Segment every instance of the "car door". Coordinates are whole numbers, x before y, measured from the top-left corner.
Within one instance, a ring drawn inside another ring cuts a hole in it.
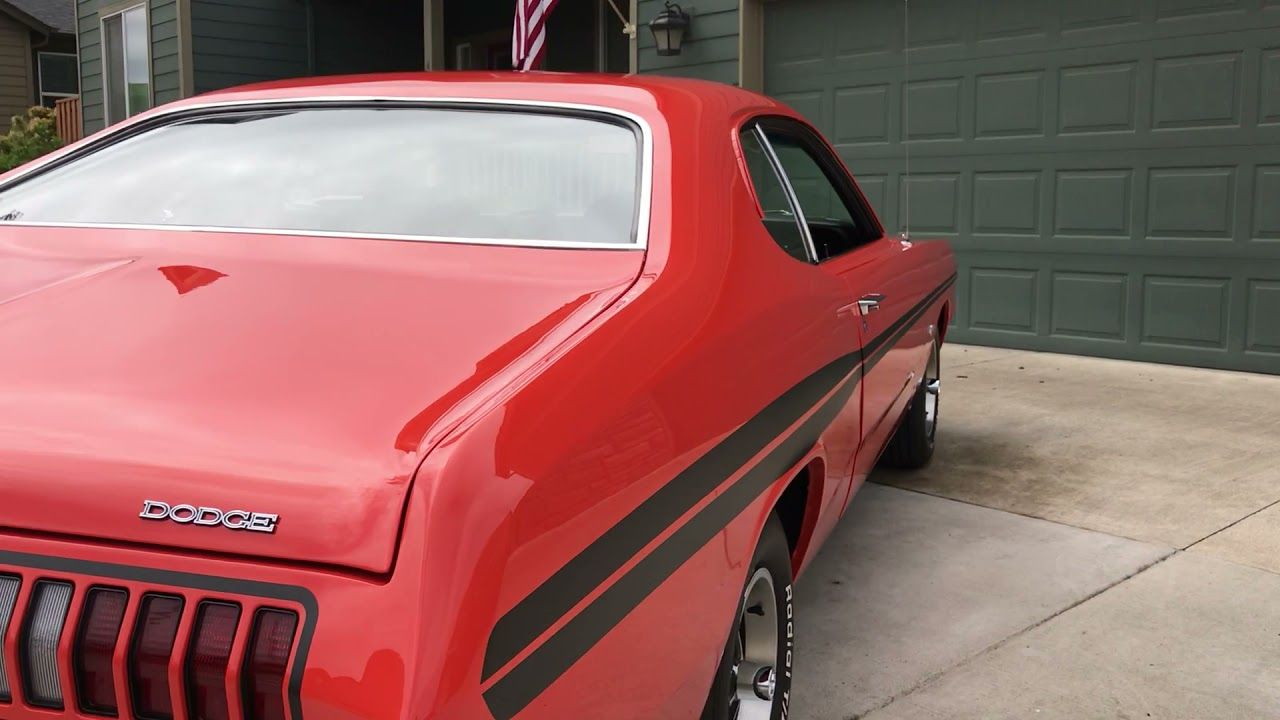
[[[802,222],[802,215],[792,189],[784,182],[782,173],[759,124],[751,123],[741,131],[740,142],[743,156],[765,228],[777,246],[791,258],[778,256],[777,263],[792,263],[805,268],[809,282],[804,312],[809,316],[794,319],[817,330],[808,337],[818,338],[820,346],[805,348],[815,369],[841,359],[847,359],[851,370],[860,360],[861,349],[860,322],[852,308],[856,307],[838,263],[818,264],[809,232]],[[861,386],[858,382],[847,402],[821,439],[827,460],[822,510],[814,525],[813,538],[820,543],[833,525],[848,498],[850,471],[861,441],[862,409]]]
[[[897,238],[888,238],[840,160],[816,131],[797,120],[769,117],[758,124],[796,200],[801,223],[818,266],[843,278],[850,300],[847,311],[858,318],[863,350],[863,385],[862,432],[859,468],[868,471],[893,429],[894,409],[900,409],[914,387],[916,363],[911,353],[898,351],[900,335],[912,305],[904,244]]]

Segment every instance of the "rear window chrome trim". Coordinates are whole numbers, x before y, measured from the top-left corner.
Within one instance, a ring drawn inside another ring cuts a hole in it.
[[[559,111],[564,114],[578,113],[617,118],[638,131],[641,143],[639,158],[639,197],[632,243],[613,243],[491,238],[464,238],[409,234],[394,234],[219,226],[148,224],[0,221],[0,227],[86,228],[360,239],[516,247],[631,251],[648,249],[653,189],[653,134],[649,123],[639,115],[613,107],[563,102],[466,97],[433,97],[378,95],[358,96],[319,96],[213,101],[169,106],[143,114],[106,131],[86,145],[68,154],[36,161],[0,184],[0,192],[51,165],[70,161],[115,142],[123,135],[185,120],[190,116],[223,110],[240,110],[259,107],[269,110],[278,106],[322,107],[328,105],[393,103],[397,106],[423,108],[443,106],[453,109],[496,107],[516,111],[522,108],[538,111]]]

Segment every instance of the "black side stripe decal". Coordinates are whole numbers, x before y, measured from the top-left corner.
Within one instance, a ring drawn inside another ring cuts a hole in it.
[[[487,691],[483,696],[497,720],[508,720],[521,710],[581,657],[699,549],[706,545],[781,475],[800,461],[850,398],[860,379],[860,373],[855,373],[842,384],[837,392],[813,415],[737,482],[700,511],[547,641]]]
[[[849,354],[834,361],[792,388],[690,465],[588,546],[571,561],[556,572],[497,622],[487,644],[482,679],[486,679],[506,664],[631,558],[700,501],[809,410],[858,364],[859,354]]]
[[[865,353],[867,370],[901,338],[954,281],[954,275],[857,353],[843,356],[796,385],[685,470],[579,554],[497,622],[486,651],[484,678],[490,677],[658,535],[699,502],[838,385],[838,391],[816,413],[722,495],[706,507],[484,694],[495,716],[503,720],[518,712],[578,659],[633,608],[805,454],[851,396],[862,373],[858,355]]]

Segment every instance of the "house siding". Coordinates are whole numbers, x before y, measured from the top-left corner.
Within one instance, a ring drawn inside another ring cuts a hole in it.
[[[646,26],[663,8],[662,0],[642,0],[638,3],[639,37],[638,71],[642,73],[651,73],[699,78],[737,85],[739,74],[739,0],[704,0],[691,9],[691,26],[686,36],[681,55],[666,57],[657,55],[653,36]]]
[[[105,125],[105,117],[99,19],[97,11],[98,0],[77,0],[78,43],[80,56],[80,80],[83,126],[86,135],[102,129]]]
[[[296,0],[191,0],[191,23],[194,89],[196,94],[246,83],[302,76],[310,73],[309,22],[306,6]]]
[[[33,101],[30,32],[27,27],[5,15],[0,15],[0,133],[7,131],[10,117],[22,114],[31,106]]]
[[[153,104],[159,105],[181,99],[181,82],[178,9],[177,0],[149,0]]]

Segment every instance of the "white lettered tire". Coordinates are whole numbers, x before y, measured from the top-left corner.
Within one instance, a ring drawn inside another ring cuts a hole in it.
[[[790,711],[795,639],[794,597],[790,549],[782,525],[776,516],[771,516],[765,527],[750,564],[750,570],[731,630],[702,715],[702,720],[787,720]]]

